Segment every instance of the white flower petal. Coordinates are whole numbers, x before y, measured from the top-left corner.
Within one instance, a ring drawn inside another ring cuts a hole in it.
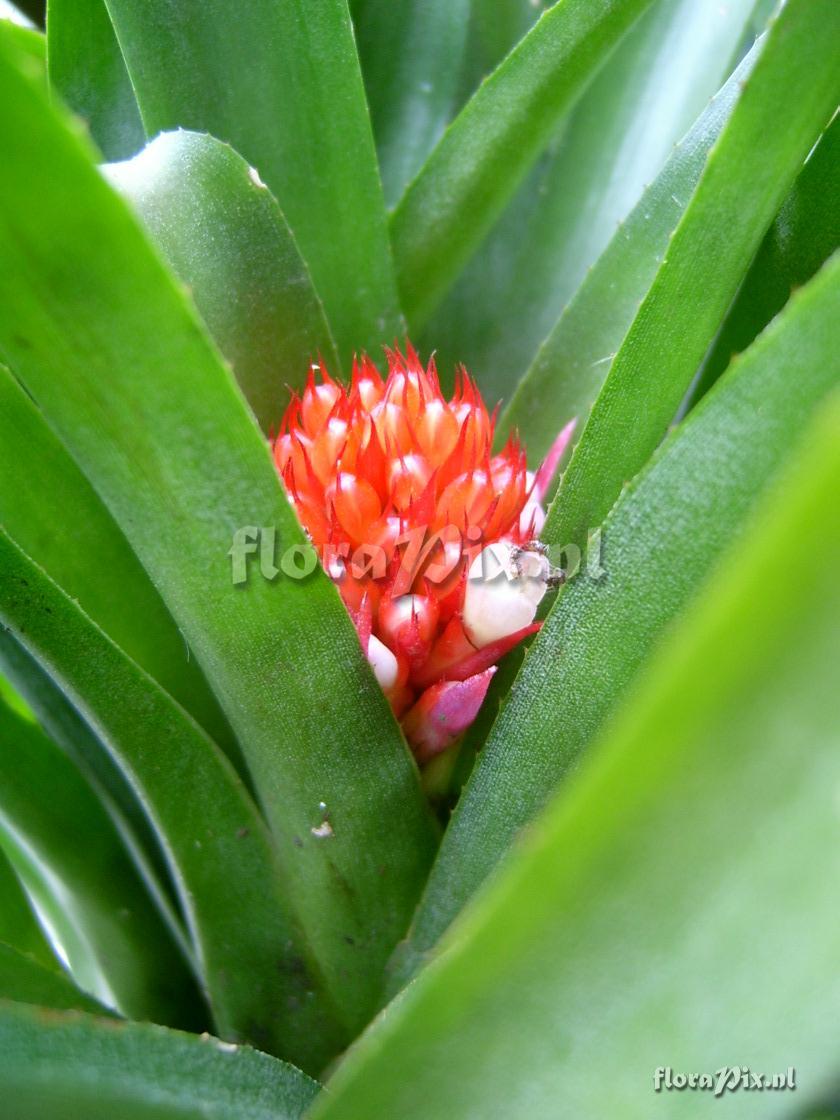
[[[478,649],[520,630],[532,623],[539,605],[547,589],[550,567],[546,558],[537,552],[523,549],[503,540],[486,547],[471,565],[466,585],[463,613],[463,625],[470,640]]]
[[[370,635],[367,657],[378,682],[383,690],[386,691],[393,687],[396,682],[398,674],[398,663],[396,657],[388,647],[374,635]]]

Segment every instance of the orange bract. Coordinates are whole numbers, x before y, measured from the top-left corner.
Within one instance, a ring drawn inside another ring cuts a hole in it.
[[[367,356],[354,363],[349,389],[332,379],[323,364],[311,367],[306,389],[292,397],[273,447],[276,464],[296,511],[355,620],[363,644],[398,715],[402,715],[425,689],[440,685],[435,695],[446,694],[445,681],[459,681],[458,696],[468,683],[456,672],[459,663],[471,664],[477,652],[460,622],[468,567],[485,546],[500,540],[522,545],[535,534],[534,516],[524,451],[512,435],[500,453],[493,455],[494,423],[474,382],[461,367],[452,400],[443,397],[433,359],[425,369],[409,343],[405,351],[387,351],[388,374],[385,380]],[[512,643],[504,642],[484,655],[474,677],[480,682],[481,698],[470,694],[468,707],[477,707],[489,682],[488,667]],[[412,730],[422,723],[422,704],[403,725]],[[387,648],[376,647],[376,662],[368,649],[372,638]],[[453,692],[443,706],[448,710],[456,700]]]

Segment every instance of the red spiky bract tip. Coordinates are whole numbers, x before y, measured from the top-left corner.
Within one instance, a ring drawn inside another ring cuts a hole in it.
[[[457,371],[455,393],[449,401],[443,397],[433,359],[425,368],[409,342],[404,350],[386,349],[388,372],[384,379],[367,354],[354,361],[349,388],[332,378],[322,359],[311,367],[301,395],[293,392],[272,447],[278,471],[299,518],[321,556],[346,555],[343,565],[326,565],[356,623],[366,654],[374,637],[395,657],[398,668],[387,675],[386,693],[420,759],[442,750],[472,721],[492,676],[488,663],[507,648],[506,642],[478,657],[461,618],[467,570],[478,551],[497,540],[523,545],[532,531],[532,517],[522,515],[534,502],[523,449],[513,435],[498,454],[492,454],[496,415],[490,416],[474,381],[462,366]],[[472,676],[459,673],[458,664],[474,669]]]

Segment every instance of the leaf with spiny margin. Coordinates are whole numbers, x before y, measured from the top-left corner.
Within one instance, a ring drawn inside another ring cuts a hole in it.
[[[200,1037],[145,1024],[111,1022],[89,1015],[2,1003],[0,1007],[0,1093],[17,1120],[116,1120],[231,1120],[299,1120],[319,1089],[316,1083],[290,1065],[246,1047],[237,1047],[208,1036]]]
[[[121,160],[133,155],[143,147],[146,139],[136,99],[108,11],[105,0],[49,0],[47,16],[48,72],[51,87],[71,109],[85,121],[98,148],[107,160]]]
[[[355,1045],[310,1113],[310,1120],[426,1119],[453,1116],[498,1120],[530,1116],[649,1118],[656,1070],[715,1071],[749,1041],[749,1063],[756,1072],[796,1070],[796,1085],[819,1097],[835,1082],[837,1067],[836,1039],[830,1030],[840,998],[836,883],[840,874],[836,794],[840,781],[840,700],[838,692],[840,585],[840,396],[836,393],[804,436],[795,466],[767,496],[750,529],[674,632],[574,783],[555,799],[503,871],[451,931],[441,954]],[[790,1115],[790,1092],[743,1092],[735,1097],[738,1120],[775,1120]],[[698,1120],[716,1111],[709,1092],[687,1092],[670,1114]]]
[[[196,718],[221,747],[241,762],[232,732],[175,622],[117,524],[81,470],[49,426],[40,409],[7,369],[0,365],[0,523],[84,610],[135,660]]]
[[[673,148],[731,72],[727,63],[741,39],[755,0],[739,0],[723,5],[717,0],[659,0],[641,16],[570,112],[545,157],[520,190],[423,333],[424,345],[438,350],[443,369],[461,360],[477,375],[483,391],[490,400],[507,399],[571,297],[671,153]]]
[[[253,166],[272,191],[288,221],[323,303],[343,363],[347,364],[356,350],[375,349],[401,332],[402,322],[392,265],[386,212],[347,0],[320,0],[316,5],[257,0],[235,5],[226,0],[149,0],[138,6],[135,0],[107,0],[137,97],[147,136],[180,127],[208,133],[231,144]]]
[[[264,432],[278,429],[290,387],[302,388],[311,363],[321,356],[332,370],[338,367],[338,358],[320,300],[284,216],[268,189],[234,150],[211,136],[181,130],[160,135],[131,160],[104,167],[107,178],[135,208],[175,274],[184,282],[213,339],[232,366],[238,382]]]
[[[742,87],[760,53],[762,44],[758,42],[679,143],[654,182],[650,185],[570,301],[515,390],[499,419],[498,432],[517,428],[534,462],[540,461],[569,417],[586,417],[608,373],[612,361],[658,271],[670,241],[704,169],[708,155],[730,117]]]
[[[411,330],[421,327],[469,259],[551,137],[561,115],[599,67],[609,51],[652,0],[564,0],[547,11],[458,114],[396,206],[390,222],[399,289]]]
[[[724,377],[702,405],[673,432],[655,458],[622,495],[604,525],[601,540],[602,579],[580,571],[560,593],[492,727],[448,827],[408,939],[399,951],[395,970],[398,983],[410,975],[562,780],[572,771],[614,707],[631,686],[663,634],[684,609],[725,549],[741,534],[756,503],[784,464],[789,449],[840,377],[834,357],[840,344],[835,311],[840,293],[840,255],[791,301],[784,313]],[[559,548],[551,551],[554,562],[564,562]]]
[[[219,1033],[293,1058],[299,1065],[316,1070],[332,1055],[343,1037],[332,1005],[291,916],[283,891],[283,871],[261,817],[227,760],[188,715],[135,664],[0,530],[0,564],[5,589],[0,601],[0,621],[43,667],[102,738],[143,804],[167,856],[201,969],[201,977]],[[0,796],[0,813],[4,808],[5,788]],[[89,793],[101,815],[105,813]]]
[[[837,66],[836,43],[840,37],[840,6],[832,0],[788,0],[771,24],[758,61],[745,82],[735,109],[716,143],[649,290],[613,362],[564,475],[544,529],[545,540],[584,545],[588,530],[600,525],[625,484],[641,469],[665,434],[706,353],[771,222],[804,161],[840,101],[840,71]],[[794,87],[801,95],[787,96]]]
[[[255,565],[245,585],[233,585],[229,553],[235,532],[249,526],[274,528],[280,554],[309,547],[280,483],[266,443],[192,306],[152,250],[138,221],[98,173],[86,146],[34,84],[0,50],[0,95],[15,111],[0,116],[0,143],[8,154],[0,169],[0,248],[10,263],[0,274],[0,346],[116,519],[166,602],[230,719],[278,846],[287,900],[349,1028],[360,1028],[376,1004],[383,966],[408,922],[431,862],[437,839],[412,757],[360,647],[357,634],[334,586],[320,569],[305,578],[265,578]],[[332,836],[319,831],[328,812]]]

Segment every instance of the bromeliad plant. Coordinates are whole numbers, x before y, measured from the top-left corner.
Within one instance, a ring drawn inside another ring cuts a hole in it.
[[[747,1064],[760,1076],[796,1069],[796,1108],[827,1102],[836,1076],[837,955],[838,617],[840,438],[837,191],[840,186],[836,0],[676,0],[561,0],[543,12],[528,0],[248,0],[50,0],[46,32],[0,22],[0,664],[0,1083],[5,1116],[356,1120],[704,1114],[704,1093],[651,1095],[666,1075]],[[739,1116],[794,1115],[789,1091],[741,1095]]]

